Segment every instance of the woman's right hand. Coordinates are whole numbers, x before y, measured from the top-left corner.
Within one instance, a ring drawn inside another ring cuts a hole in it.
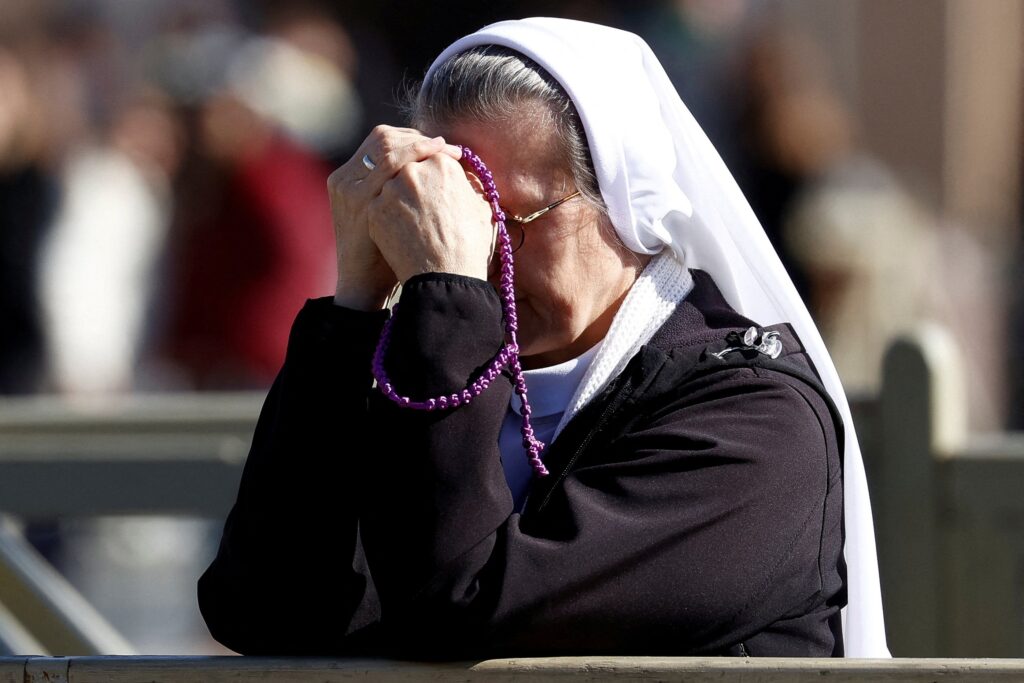
[[[459,148],[448,144],[441,138],[428,138],[417,130],[378,125],[369,135],[352,157],[328,177],[328,188],[336,242],[338,275],[335,303],[359,310],[375,310],[380,308],[397,282],[397,278],[370,237],[367,216],[368,206],[380,193],[385,183],[394,177],[404,165],[424,160],[436,154],[446,154],[457,160],[462,156]],[[365,154],[377,165],[372,171],[362,162]]]

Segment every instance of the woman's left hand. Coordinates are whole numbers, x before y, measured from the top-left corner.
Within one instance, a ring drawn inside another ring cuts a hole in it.
[[[385,183],[380,193],[368,206],[368,219],[370,236],[397,277],[403,283],[414,275],[427,272],[446,272],[487,279],[493,232],[490,206],[470,181],[460,163],[446,155],[435,155],[421,161],[407,164],[391,179]]]

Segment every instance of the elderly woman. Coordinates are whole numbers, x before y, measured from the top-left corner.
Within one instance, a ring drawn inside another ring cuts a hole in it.
[[[338,250],[339,281],[335,298],[309,301],[294,324],[285,364],[267,399],[217,558],[199,583],[200,604],[214,637],[241,653],[462,657],[596,654],[834,656],[846,655],[885,656],[870,517],[860,457],[842,390],[819,336],[745,200],[646,45],[633,34],[571,20],[533,19],[492,25],[451,45],[430,68],[414,104],[413,129],[378,127],[329,181]],[[383,306],[396,283],[404,286],[392,316]]]

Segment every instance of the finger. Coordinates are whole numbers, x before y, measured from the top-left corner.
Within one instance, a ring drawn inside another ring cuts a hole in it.
[[[443,138],[439,137],[432,138],[420,137],[415,139],[393,140],[389,142],[401,143],[387,148],[379,161],[377,170],[381,170],[390,177],[407,164],[422,161],[446,150],[446,145]]]
[[[328,179],[328,187],[340,189],[348,186],[360,193],[370,192],[371,196],[379,191],[379,186],[383,179],[367,187],[361,187],[370,177],[380,164],[380,160],[386,157],[388,150],[401,148],[420,140],[429,140],[417,130],[409,128],[397,128],[379,124],[370,133],[348,161],[334,170]]]
[[[360,191],[373,196],[377,195],[386,182],[394,178],[406,167],[411,164],[424,161],[438,155],[451,156],[445,153],[445,144],[442,138],[421,138],[412,141],[403,146],[390,149],[380,157],[378,161],[375,157],[376,167],[365,176],[360,184]]]
[[[417,137],[431,137],[419,129],[404,127],[394,127],[381,124],[383,125],[378,126],[382,133],[402,134]],[[453,154],[459,148],[456,146],[451,144]],[[457,152],[461,154],[461,151]]]
[[[417,129],[406,127],[397,127],[381,124],[378,128],[384,129],[398,133],[413,135],[421,137],[428,137],[421,131]]]
[[[457,161],[462,159],[462,150],[459,146],[445,143],[443,150],[442,149],[443,153],[451,157]]]
[[[360,147],[361,152],[371,154],[375,162],[379,162],[389,153],[421,140],[428,140],[432,138],[415,129],[409,128],[399,128],[381,124],[373,128]]]

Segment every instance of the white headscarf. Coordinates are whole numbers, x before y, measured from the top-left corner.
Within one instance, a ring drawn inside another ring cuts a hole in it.
[[[492,24],[451,44],[433,63],[431,72],[447,59],[474,46],[493,44],[508,47],[536,61],[562,85],[573,101],[584,125],[600,187],[614,226],[624,243],[637,253],[654,254],[669,248],[684,265],[708,272],[729,303],[741,314],[764,325],[788,321],[795,328],[845,421],[844,492],[849,605],[844,611],[845,652],[850,657],[887,657],[871,510],[861,455],[846,397],[828,352],[808,312],[745,197],[703,131],[683,103],[654,54],[642,39],[631,33],[599,25],[563,19],[533,18]]]

